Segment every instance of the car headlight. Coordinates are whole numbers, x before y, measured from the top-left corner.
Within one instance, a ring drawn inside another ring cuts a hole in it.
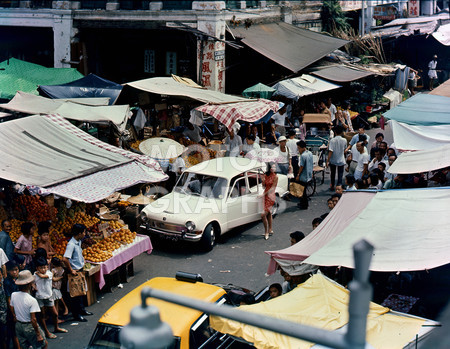
[[[195,226],[196,227],[194,222],[190,221],[186,222],[185,226],[189,232],[193,232],[195,230]]]
[[[147,214],[143,211],[140,213],[140,217],[143,222],[148,222],[149,218],[148,220]]]

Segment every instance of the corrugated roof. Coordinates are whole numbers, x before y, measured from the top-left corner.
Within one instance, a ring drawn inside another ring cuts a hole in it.
[[[281,22],[282,23],[276,23],[253,25],[247,29],[243,27],[229,28],[234,37],[242,38],[242,42],[251,48],[288,69],[294,72],[297,72],[337,49],[348,43],[348,41],[329,36],[324,35],[308,30],[299,28],[293,25]]]
[[[360,79],[374,74],[373,72],[354,68],[349,67],[342,65],[335,65],[327,67],[318,69],[311,72],[311,74],[318,76],[331,81],[340,82],[348,82]]]

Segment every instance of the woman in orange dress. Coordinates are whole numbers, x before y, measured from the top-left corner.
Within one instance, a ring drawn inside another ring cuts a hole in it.
[[[272,209],[276,201],[276,196],[275,192],[277,185],[278,181],[278,177],[276,173],[276,165],[273,163],[269,163],[267,166],[267,171],[262,177],[262,185],[264,189],[263,195],[263,200],[264,209],[261,215],[262,220],[265,230],[264,238],[268,241],[269,236],[273,234],[272,225]]]

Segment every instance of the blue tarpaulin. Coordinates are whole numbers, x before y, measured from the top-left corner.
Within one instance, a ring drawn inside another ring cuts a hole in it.
[[[89,74],[89,75],[78,80],[69,83],[58,85],[39,86],[38,91],[42,96],[54,99],[79,98],[105,97],[109,98],[109,105],[114,104],[118,97],[123,87],[122,85],[116,83],[102,78],[93,74]]]
[[[394,108],[383,114],[387,118],[411,125],[420,125],[424,126],[441,125],[450,125],[450,97],[439,96],[427,94],[417,94],[403,102]]]

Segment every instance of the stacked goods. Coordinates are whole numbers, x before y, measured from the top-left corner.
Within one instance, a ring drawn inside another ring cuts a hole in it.
[[[83,256],[87,261],[97,263],[103,262],[107,260],[112,257],[112,252],[108,251],[103,251],[99,246],[95,245],[94,246],[83,249]]]
[[[21,212],[24,219],[25,220],[40,222],[51,220],[56,218],[57,211],[55,207],[50,207],[36,196],[26,195],[20,195],[15,199],[14,206],[14,210]]]
[[[118,221],[109,221],[109,223],[110,227],[114,230],[119,230],[125,225],[123,224]]]
[[[114,233],[109,237],[117,241],[119,241],[126,244],[129,244],[133,242],[136,236],[136,232],[132,232],[128,229],[122,229],[119,231]]]
[[[120,207],[127,207],[133,204],[127,201],[126,201],[121,200],[117,202],[117,206]]]

